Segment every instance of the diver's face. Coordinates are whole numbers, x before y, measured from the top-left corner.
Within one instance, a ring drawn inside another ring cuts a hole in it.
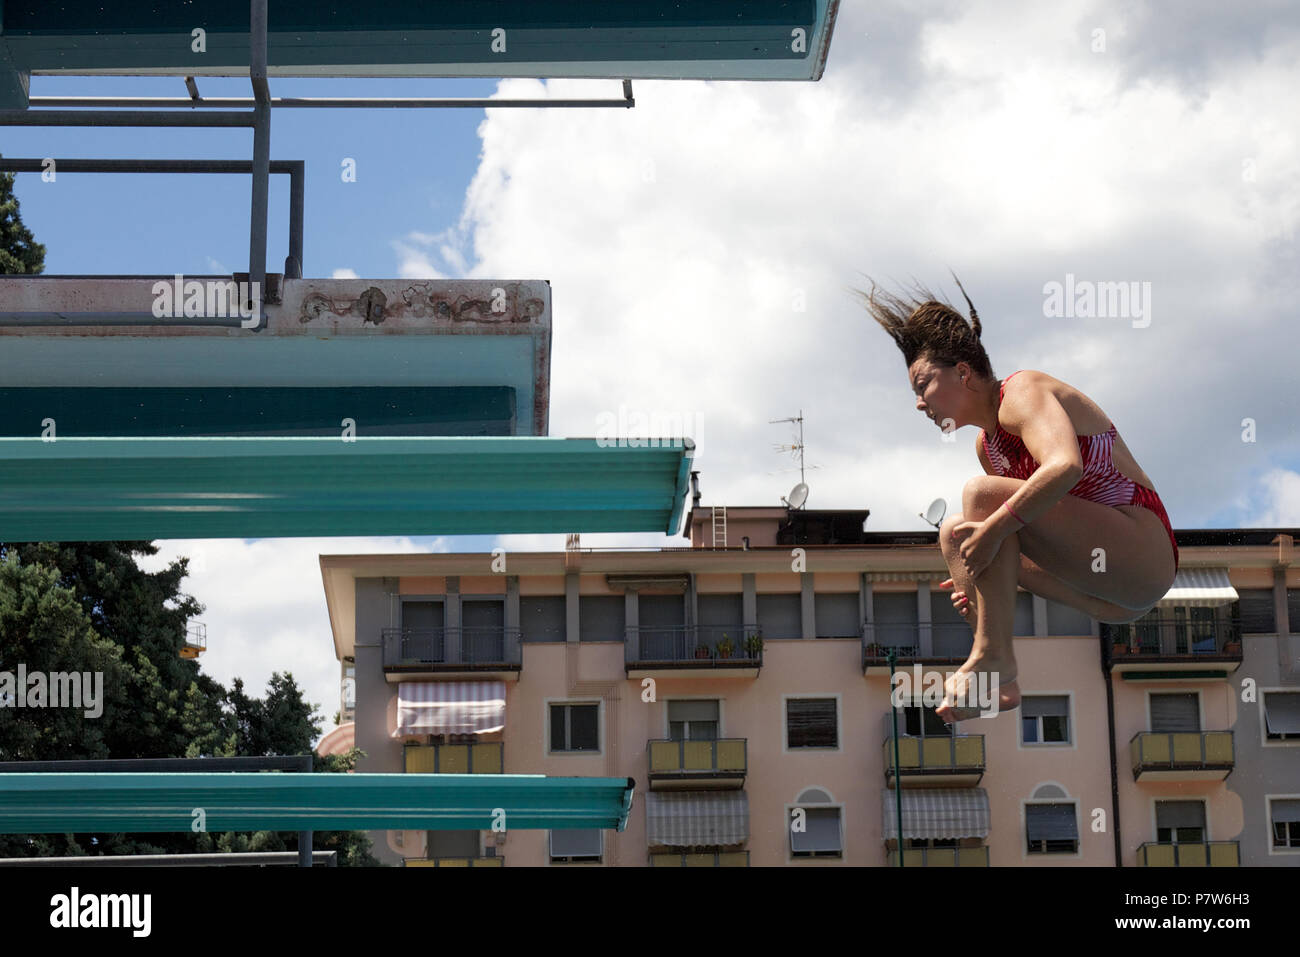
[[[909,377],[913,391],[916,396],[916,408],[931,419],[938,427],[943,428],[945,421],[952,420],[953,429],[961,425],[960,414],[964,390],[960,384],[959,371],[956,366],[941,366],[923,358],[916,361],[909,369]]]

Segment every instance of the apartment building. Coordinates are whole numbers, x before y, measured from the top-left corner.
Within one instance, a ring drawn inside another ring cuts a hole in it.
[[[633,777],[638,789],[626,831],[375,832],[376,856],[405,866],[884,866],[897,863],[899,843],[907,866],[1300,866],[1300,633],[1300,570],[1292,559],[1296,529],[1179,530],[1182,567],[1171,591],[1144,620],[1113,627],[1021,590],[1017,598],[1015,629],[1022,709],[945,727],[925,700],[891,708],[889,669],[952,670],[968,657],[973,634],[938,583],[948,576],[935,533],[864,532],[868,511],[702,507],[697,486],[686,525],[689,546],[648,551],[582,549],[574,535],[563,553],[323,555],[320,562],[344,693],[344,726],[330,738],[365,750],[360,771]]]

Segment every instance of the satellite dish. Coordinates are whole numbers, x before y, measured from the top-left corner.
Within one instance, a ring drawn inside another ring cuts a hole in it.
[[[926,511],[921,517],[928,523],[937,528],[941,522],[946,511],[946,503],[944,499],[940,498],[931,502]]]
[[[796,509],[802,507],[808,496],[809,488],[806,484],[801,482],[794,486],[789,494],[788,498],[784,497],[781,499],[789,508]]]

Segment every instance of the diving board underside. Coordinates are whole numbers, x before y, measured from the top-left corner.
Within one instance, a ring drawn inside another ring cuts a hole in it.
[[[161,539],[602,532],[677,532],[683,511],[694,443],[688,438],[649,447],[618,446],[605,439],[537,437],[361,437],[346,441],[338,437],[168,438],[0,438],[0,541],[84,541]]]
[[[824,70],[840,0],[625,0],[616,4],[589,0],[519,0],[485,4],[476,0],[391,0],[383,4],[320,4],[310,0],[278,0],[268,5],[267,68],[268,76],[565,77],[628,79],[819,80]],[[248,74],[250,43],[248,2],[197,0],[172,6],[139,0],[105,4],[97,0],[6,0],[0,7],[0,109],[25,108],[31,74],[215,76]],[[193,36],[202,29],[201,45]]]
[[[532,829],[625,829],[633,798],[634,781],[630,778],[549,777],[538,775],[216,773],[0,773],[0,833],[92,833],[191,832],[201,816],[206,831],[319,831],[365,829],[453,830]]]

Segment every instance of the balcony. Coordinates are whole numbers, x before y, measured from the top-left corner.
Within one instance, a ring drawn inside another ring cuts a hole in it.
[[[723,626],[629,627],[626,648],[625,668],[628,678],[664,677],[756,678],[762,663],[762,639],[757,626],[738,624]]]
[[[1191,620],[1177,615],[1148,618],[1126,624],[1100,624],[1100,631],[1113,671],[1122,674],[1124,680],[1186,679],[1191,678],[1224,679],[1239,668],[1243,660],[1240,621],[1227,619],[1215,621]]]
[[[1240,867],[1239,841],[1217,841],[1195,843],[1165,843],[1149,842],[1141,844],[1137,850],[1137,866],[1148,867]]]
[[[504,774],[503,742],[481,742],[465,744],[408,745],[404,747],[404,772],[409,773],[482,774]]]
[[[186,634],[185,641],[179,652],[181,658],[194,660],[206,650],[206,624],[189,620],[186,624]]]
[[[517,681],[521,668],[520,645],[520,629],[497,626],[468,627],[419,628],[382,628],[383,666],[388,681],[394,681],[401,677],[462,677]]]
[[[900,735],[898,739],[899,758],[898,775],[902,787],[973,787],[979,784],[985,769],[985,753],[984,734],[924,737]],[[883,742],[882,753],[887,787],[893,787],[895,778],[893,736]]]
[[[740,788],[744,785],[747,769],[747,739],[732,739],[710,740],[677,740],[655,739],[647,742],[649,766],[649,786],[651,790]]]
[[[1130,740],[1130,752],[1135,781],[1150,782],[1185,781],[1220,781],[1227,778],[1234,766],[1234,748],[1233,731],[1195,731],[1191,732],[1139,732]]]
[[[414,858],[404,859],[403,866],[408,867],[500,867],[504,866],[504,857],[439,857],[422,859]]]
[[[863,648],[862,655],[864,675],[889,675],[887,652],[892,649],[896,657],[896,668],[916,664],[941,668],[950,667],[954,670],[968,659],[973,646],[973,632],[971,626],[965,622],[951,623],[864,623],[862,631]]]
[[[903,867],[989,867],[988,847],[982,845],[975,847],[941,848],[917,848],[905,849],[903,853]],[[898,867],[898,851],[887,851],[887,865],[894,867]]]
[[[717,867],[728,866],[749,867],[749,851],[716,851],[699,853],[651,853],[650,858],[650,867],[689,867],[694,866]]]

